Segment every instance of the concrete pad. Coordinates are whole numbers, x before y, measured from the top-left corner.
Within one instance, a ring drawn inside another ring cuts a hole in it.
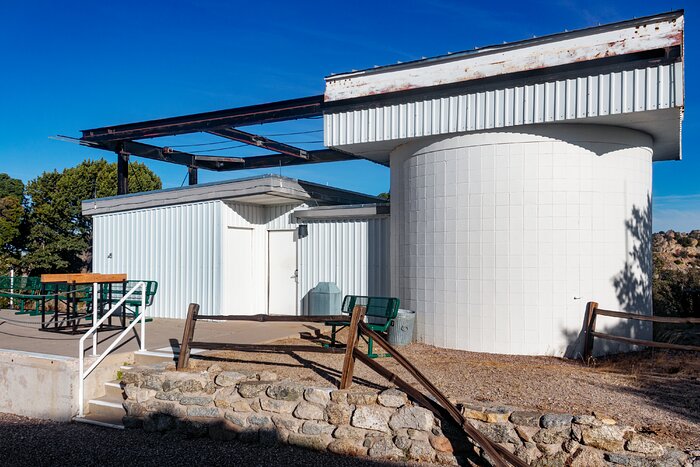
[[[15,315],[13,310],[0,310],[0,349],[15,350],[73,357],[78,357],[79,341],[82,335],[70,335],[39,331],[41,317],[24,315]],[[195,330],[194,340],[199,341],[251,344],[268,342],[291,336],[298,337],[300,332],[313,332],[313,329],[323,329],[322,325],[311,323],[270,322],[265,323],[253,322],[224,322],[198,321]],[[157,318],[146,324],[146,348],[152,350],[167,347],[177,347],[177,343],[182,339],[185,320]],[[113,352],[124,353],[139,350],[139,338],[137,334],[140,326],[136,326],[135,331]],[[98,333],[98,352],[107,348],[121,330]],[[86,342],[86,355],[90,355],[91,337]]]

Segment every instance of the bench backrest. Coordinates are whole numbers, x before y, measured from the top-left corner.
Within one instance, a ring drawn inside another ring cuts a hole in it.
[[[122,298],[122,296],[134,287],[140,282],[144,282],[146,285],[146,307],[151,306],[152,304],[158,288],[158,282],[154,281],[127,280],[125,286],[120,283],[116,283],[112,284],[112,300],[116,301]],[[136,303],[141,301],[141,289],[137,289],[127,300],[127,302]],[[102,289],[102,295],[103,299],[107,299],[109,295],[109,288],[106,284]]]
[[[29,276],[17,276],[13,277],[7,276],[0,276],[0,292],[10,293],[11,291],[14,293],[20,293],[29,294],[38,292],[41,286],[39,277]]]
[[[366,312],[367,322],[373,324],[388,325],[397,315],[399,307],[399,299],[391,297],[378,297],[366,296],[348,295],[344,297],[341,312],[350,314],[356,306],[366,306]]]

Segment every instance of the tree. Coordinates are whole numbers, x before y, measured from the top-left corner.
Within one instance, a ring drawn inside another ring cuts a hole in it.
[[[117,174],[116,164],[102,160],[87,160],[60,173],[56,171],[44,173],[27,184],[27,194],[30,199],[28,210],[28,220],[29,226],[27,250],[22,262],[25,269],[33,274],[49,272],[82,271],[89,269],[91,261],[92,229],[91,218],[82,215],[81,202],[86,199],[116,196]],[[162,187],[160,179],[143,164],[135,162],[129,164],[129,179],[130,193],[154,190]]]
[[[2,173],[0,176],[0,274],[4,274],[5,270],[15,265],[19,257],[21,249],[22,229],[22,225],[24,210],[23,204],[24,200],[24,185],[21,180],[11,178],[8,174]]]
[[[694,269],[689,269],[686,271],[682,271],[667,269],[661,269],[654,272],[653,292],[654,300],[654,314],[664,316],[691,316],[700,317],[700,270]]]
[[[22,181],[18,179],[11,178],[8,174],[4,173],[0,173],[0,198],[10,197],[14,197],[20,200],[22,200],[24,196],[24,185]]]

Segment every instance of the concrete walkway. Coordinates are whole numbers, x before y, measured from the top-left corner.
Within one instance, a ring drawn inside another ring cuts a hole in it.
[[[40,316],[15,315],[15,311],[2,309],[0,313],[0,349],[14,350],[72,357],[77,357],[81,334],[75,335],[62,334],[40,331]],[[196,328],[194,340],[202,341],[254,344],[267,342],[293,336],[298,337],[300,332],[307,332],[324,327],[313,323],[257,322],[216,322],[198,321]],[[169,319],[156,319],[146,324],[146,346],[148,350],[154,350],[174,347],[182,338],[185,320]],[[139,336],[135,333],[131,333],[115,352],[131,352],[139,349]],[[99,332],[98,352],[106,349],[120,331]],[[86,350],[91,348],[91,339],[87,339]]]

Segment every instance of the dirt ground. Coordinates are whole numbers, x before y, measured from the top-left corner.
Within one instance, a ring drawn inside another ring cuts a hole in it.
[[[647,351],[599,359],[590,367],[579,361],[548,357],[535,357],[489,354],[442,349],[422,344],[413,344],[400,349],[403,354],[452,400],[576,414],[603,413],[656,437],[660,442],[668,442],[684,449],[700,449],[700,355],[691,352]],[[206,368],[214,359],[228,369],[272,370],[283,378],[323,385],[338,385],[344,355],[301,352],[287,353],[240,352],[216,352],[203,360],[190,360],[195,368]],[[354,384],[359,387],[385,388],[391,386],[384,379],[358,361],[356,366]],[[409,382],[415,382],[392,358],[380,358],[381,363]],[[294,344],[309,344],[309,339],[285,339],[275,343]]]

